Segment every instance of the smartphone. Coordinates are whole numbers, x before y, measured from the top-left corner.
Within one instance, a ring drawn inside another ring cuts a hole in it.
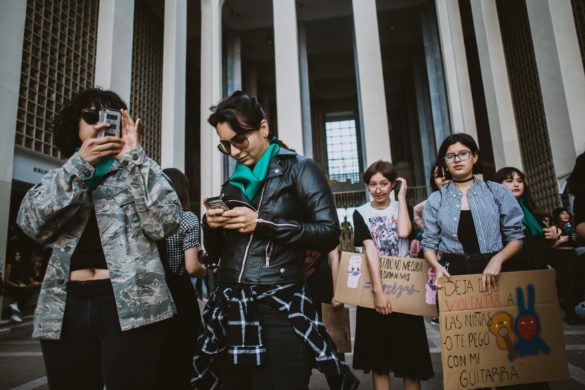
[[[99,138],[106,136],[111,136],[120,137],[121,123],[122,113],[118,110],[106,108],[99,111],[99,123],[106,123],[110,124],[110,127],[101,129],[97,136]]]
[[[218,197],[212,197],[208,198],[206,202],[206,206],[209,208],[216,209],[223,209],[224,211],[231,210],[228,206],[220,196],[216,196]]]
[[[394,187],[394,191],[395,197],[397,197],[399,192],[402,185],[402,182],[398,180],[397,180],[395,185]]]

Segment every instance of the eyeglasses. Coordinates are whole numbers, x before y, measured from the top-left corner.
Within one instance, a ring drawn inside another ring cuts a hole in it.
[[[99,120],[99,110],[95,109],[82,109],[81,112],[81,116],[82,118],[87,124],[92,125],[98,122]]]
[[[249,132],[238,134],[229,140],[220,140],[220,142],[217,146],[220,152],[227,155],[231,155],[231,147],[232,145],[240,150],[245,149],[249,146],[249,142],[248,137],[252,134]]]
[[[470,150],[464,150],[457,153],[449,153],[444,156],[444,160],[445,160],[447,164],[453,163],[457,157],[460,161],[465,161],[469,159],[472,153]]]
[[[368,183],[368,187],[372,190],[379,188],[382,190],[385,190],[389,188],[391,184],[391,183],[386,182],[378,183],[371,182],[373,183]]]

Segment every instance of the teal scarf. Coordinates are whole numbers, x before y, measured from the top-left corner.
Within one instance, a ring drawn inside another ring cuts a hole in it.
[[[533,214],[525,204],[524,200],[522,197],[517,200],[522,209],[524,214],[523,224],[532,236],[540,236],[544,235],[544,231],[537,220]]]
[[[280,146],[272,143],[256,163],[253,169],[245,165],[238,162],[232,175],[229,180],[230,183],[241,190],[248,200],[252,201],[255,197],[266,177],[272,157],[278,153],[280,149]]]
[[[94,169],[95,167],[94,175],[89,179],[85,181],[86,186],[91,190],[98,186],[104,175],[109,171],[115,160],[113,157],[104,157],[95,164]],[[79,151],[79,148],[76,148],[76,151]]]

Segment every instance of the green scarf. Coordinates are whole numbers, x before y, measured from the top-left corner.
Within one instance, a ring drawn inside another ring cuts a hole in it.
[[[113,157],[104,157],[95,164],[94,169],[95,167],[94,175],[89,179],[85,181],[86,186],[91,190],[97,187],[103,177],[109,170],[113,164],[115,160]],[[75,149],[79,152],[79,147]]]
[[[253,169],[245,165],[238,162],[232,175],[229,180],[230,183],[241,190],[248,200],[252,201],[255,197],[266,177],[272,157],[278,153],[280,149],[279,144],[271,144],[268,148],[256,163]]]
[[[523,223],[532,236],[540,236],[544,235],[544,231],[537,220],[533,214],[525,204],[524,200],[522,197],[518,199],[519,206],[520,205],[523,211],[524,215]]]

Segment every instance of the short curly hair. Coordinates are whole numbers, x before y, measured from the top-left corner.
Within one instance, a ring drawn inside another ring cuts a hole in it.
[[[126,103],[115,93],[111,91],[98,88],[91,88],[81,91],[74,95],[55,118],[53,125],[54,143],[64,156],[69,157],[74,154],[75,148],[80,146],[81,142],[79,138],[79,123],[81,116],[81,110],[93,107],[98,108],[128,109]]]

